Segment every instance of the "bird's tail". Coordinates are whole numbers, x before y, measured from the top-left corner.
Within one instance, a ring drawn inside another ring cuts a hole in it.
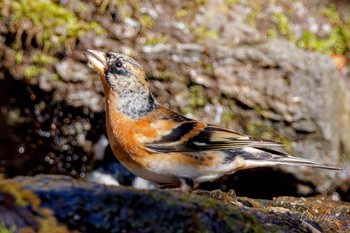
[[[286,153],[271,149],[250,147],[245,147],[245,148],[230,150],[232,159],[237,156],[241,157],[245,162],[245,168],[255,167],[262,166],[260,167],[267,166],[281,165],[304,166],[333,170],[340,170],[340,168],[336,166],[332,165],[324,164],[312,161],[307,159],[295,157],[290,155]]]

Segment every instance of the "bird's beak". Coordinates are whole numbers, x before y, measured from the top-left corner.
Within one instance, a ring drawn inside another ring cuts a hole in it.
[[[88,49],[86,53],[84,53],[86,57],[87,57],[89,62],[89,66],[99,72],[104,72],[104,70],[107,64],[106,59],[106,54],[102,52],[94,50]]]

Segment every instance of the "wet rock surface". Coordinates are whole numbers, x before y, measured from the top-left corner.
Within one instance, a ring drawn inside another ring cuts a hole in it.
[[[71,232],[63,225],[59,224],[54,216],[54,213],[49,208],[42,208],[40,199],[32,192],[22,187],[17,181],[0,178],[0,217],[1,221],[0,230],[2,232],[45,232],[62,233]]]
[[[272,122],[271,127],[279,134],[286,138],[293,138],[294,142],[290,145],[290,149],[296,154],[312,160],[328,163],[339,161],[340,155],[349,153],[345,145],[349,137],[349,124],[347,118],[349,114],[349,97],[346,90],[339,81],[340,78],[331,60],[325,56],[317,54],[310,54],[294,47],[290,43],[278,40],[272,40],[255,46],[231,49],[233,63],[215,67],[213,72],[218,82],[218,86],[223,93],[237,101],[246,108],[245,112],[239,111],[242,118],[254,108],[249,125],[261,120],[267,125]],[[318,169],[283,167],[283,170],[291,171],[294,175],[302,180],[311,182],[318,186],[323,192],[331,187],[336,173]],[[328,179],[328,184],[324,182]]]
[[[7,176],[11,177],[17,175],[32,175],[40,173],[54,173],[69,174],[75,177],[79,177],[85,173],[91,163],[93,151],[93,146],[91,140],[97,140],[99,136],[104,130],[104,122],[101,116],[97,116],[101,120],[94,121],[96,118],[96,114],[88,109],[76,108],[69,105],[64,101],[53,101],[53,92],[46,92],[35,86],[26,85],[22,82],[9,79],[0,80],[0,96],[2,127],[0,154],[2,161],[0,165],[1,172]],[[91,121],[95,122],[93,129],[91,127]],[[102,132],[95,135],[96,131]]]
[[[82,232],[119,232],[123,231],[132,232],[176,232],[180,231],[193,232],[240,232],[244,231],[253,232],[275,232],[279,231],[288,232],[333,232],[336,228],[340,232],[349,228],[350,207],[348,203],[325,200],[321,198],[305,199],[285,197],[281,197],[274,200],[262,200],[236,197],[234,192],[224,193],[220,191],[207,192],[199,190],[193,193],[183,193],[175,191],[160,191],[154,190],[148,191],[119,186],[109,186],[80,182],[69,177],[40,175],[33,177],[19,177],[15,179],[26,189],[36,194],[41,199],[41,206],[52,210],[59,221],[67,225],[70,230],[78,230]]]

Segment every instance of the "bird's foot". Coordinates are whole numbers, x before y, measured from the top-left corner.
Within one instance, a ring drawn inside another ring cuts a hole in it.
[[[158,185],[159,189],[169,189],[179,191],[188,192],[186,191],[191,191],[194,187],[194,183],[192,179],[188,178],[180,178],[180,183],[172,184],[160,184]]]

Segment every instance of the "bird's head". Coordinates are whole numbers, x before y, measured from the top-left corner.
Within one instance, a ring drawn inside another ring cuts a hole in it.
[[[122,54],[114,52],[109,52],[105,53],[94,50],[88,50],[85,54],[88,59],[90,67],[91,67],[99,73],[104,89],[106,98],[113,102],[118,111],[123,113],[130,118],[137,119],[144,116],[149,112],[156,107],[156,103],[150,91],[144,70],[134,59]]]
[[[144,88],[148,89],[148,84],[146,80],[146,76],[142,66],[133,59],[125,55],[119,53],[113,52],[108,52],[106,53],[94,50],[88,50],[85,54],[88,59],[90,67],[99,72],[101,80],[105,87],[111,89],[120,93],[123,93],[128,90],[134,91],[139,90]]]

